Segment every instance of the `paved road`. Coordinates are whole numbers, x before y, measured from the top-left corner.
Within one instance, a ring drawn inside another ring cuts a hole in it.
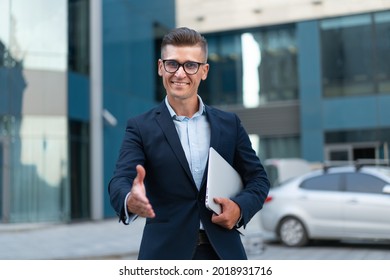
[[[372,242],[364,242],[360,243],[354,242],[327,242],[318,242],[302,248],[287,248],[284,246],[277,243],[265,243],[263,252],[261,252],[249,255],[250,259],[284,260],[390,260],[390,243]]]
[[[248,254],[249,260],[390,260],[390,242],[385,242],[343,241],[339,242],[333,241],[321,241],[313,242],[307,246],[302,248],[288,248],[273,240],[271,236],[262,234],[259,216],[258,215],[253,218],[251,222],[244,231],[243,242]],[[120,259],[136,259],[136,254],[125,255],[119,256]]]
[[[40,260],[57,259],[136,259],[144,223],[144,219],[138,219],[129,227],[118,223],[117,219],[109,219],[104,221],[64,224],[44,224],[20,225],[0,224],[0,260],[27,260],[36,259]],[[319,242],[303,248],[287,248],[275,242],[265,242],[261,229],[258,216],[256,215],[244,231],[243,241],[247,251],[249,259],[255,260],[259,259],[272,260],[390,260],[390,243],[351,243]]]

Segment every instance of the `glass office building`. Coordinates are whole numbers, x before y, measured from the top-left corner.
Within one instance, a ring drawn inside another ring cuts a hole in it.
[[[0,0],[0,222],[5,223],[48,222],[62,222],[91,219],[91,206],[96,202],[91,199],[90,160],[90,92],[91,84],[90,69],[93,64],[90,58],[90,0],[85,0]],[[102,0],[102,60],[104,67],[102,82],[104,109],[113,113],[118,120],[117,128],[104,124],[103,130],[104,152],[104,186],[106,186],[113,169],[126,118],[156,103],[154,98],[155,44],[162,32],[174,26],[174,1],[124,1]],[[113,216],[104,187],[103,201],[98,203],[104,217]]]
[[[209,53],[210,75],[203,85],[203,95],[207,102],[235,112],[240,116],[249,133],[259,140],[259,155],[262,159],[299,157],[311,161],[320,162],[328,160],[385,159],[389,159],[390,128],[390,74],[390,10],[283,24],[225,31],[206,34],[210,47]]]

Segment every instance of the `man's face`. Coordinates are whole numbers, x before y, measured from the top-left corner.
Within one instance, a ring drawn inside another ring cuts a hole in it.
[[[171,45],[167,45],[162,52],[162,59],[159,59],[158,64],[158,73],[162,78],[166,92],[169,97],[182,99],[193,98],[197,96],[199,85],[201,81],[206,79],[209,68],[209,64],[200,65],[197,73],[192,75],[187,74],[181,65],[175,73],[170,73],[165,70],[162,60],[174,60],[181,64],[189,61],[202,63],[205,62],[205,56],[200,46],[183,46],[179,47]]]

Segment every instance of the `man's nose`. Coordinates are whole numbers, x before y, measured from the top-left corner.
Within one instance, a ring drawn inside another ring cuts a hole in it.
[[[177,76],[185,76],[186,74],[185,69],[184,71],[184,66],[182,65],[180,65],[175,74]]]

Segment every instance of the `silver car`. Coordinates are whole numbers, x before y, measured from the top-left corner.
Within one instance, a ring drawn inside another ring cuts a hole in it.
[[[272,188],[261,212],[260,217],[263,229],[267,232],[271,232],[284,244],[288,246],[305,246],[310,240],[321,239],[337,240],[350,239],[390,239],[390,168],[375,166],[347,166],[345,167],[332,167],[314,171],[292,179],[279,186]]]

